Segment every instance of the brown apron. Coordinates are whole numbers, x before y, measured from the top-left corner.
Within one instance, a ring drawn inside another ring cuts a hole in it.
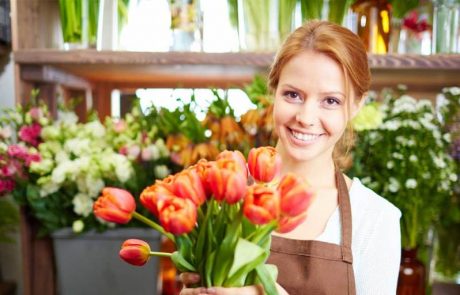
[[[267,263],[275,264],[278,268],[278,282],[290,295],[303,294],[311,294],[318,295],[323,294],[337,295],[346,294],[353,295],[356,293],[352,261],[351,240],[352,236],[352,226],[350,201],[348,191],[345,180],[339,169],[336,169],[336,182],[338,193],[338,201],[342,225],[341,229],[342,237],[341,245],[312,240],[296,240],[272,236],[271,253]]]

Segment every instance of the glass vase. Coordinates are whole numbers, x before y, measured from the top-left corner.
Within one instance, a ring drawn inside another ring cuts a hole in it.
[[[459,3],[454,0],[433,0],[433,23],[432,46],[432,53],[455,53],[459,52],[459,27],[460,21],[459,19],[460,7]]]
[[[425,281],[426,273],[424,264],[417,258],[417,248],[412,249],[402,249],[401,261],[398,281],[397,292],[398,295],[416,295],[425,294]]]
[[[266,52],[274,51],[278,48],[280,41],[279,31],[278,29],[279,21],[278,8],[279,0],[239,0],[238,4],[239,18],[240,44],[240,49],[243,51]]]
[[[390,12],[390,3],[386,0],[357,0],[352,6],[353,11],[357,14],[357,32],[369,53],[380,54],[386,54],[389,50],[390,28],[391,26],[390,21],[391,17]]]

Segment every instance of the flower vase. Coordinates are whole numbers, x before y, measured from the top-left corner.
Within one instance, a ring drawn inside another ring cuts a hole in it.
[[[397,292],[398,295],[416,295],[425,294],[425,279],[426,273],[424,264],[417,258],[417,247],[412,249],[402,249],[401,261],[398,281]]]

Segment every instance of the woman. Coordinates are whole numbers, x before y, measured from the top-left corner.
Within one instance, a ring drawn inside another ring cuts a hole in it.
[[[357,178],[351,179],[341,173],[336,163],[341,151],[347,146],[347,136],[349,123],[362,107],[370,82],[370,75],[365,48],[357,36],[345,28],[328,22],[312,21],[295,30],[286,40],[276,57],[269,76],[269,87],[275,93],[274,108],[275,129],[279,138],[276,148],[283,160],[282,173],[293,172],[304,177],[317,192],[317,196],[309,208],[306,220],[291,233],[273,235],[269,262],[278,265],[278,290],[280,294],[395,294],[400,260],[400,211],[390,203],[362,185]],[[180,294],[263,294],[262,286],[251,286],[242,288],[212,288],[184,289]],[[185,274],[181,277],[185,283],[196,281],[196,275]]]

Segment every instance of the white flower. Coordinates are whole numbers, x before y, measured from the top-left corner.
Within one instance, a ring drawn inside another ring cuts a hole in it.
[[[365,177],[361,179],[361,180],[363,184],[367,185],[371,182],[371,178],[369,177]]]
[[[403,155],[399,153],[395,152],[393,153],[392,154],[393,158],[401,160],[403,159]]]
[[[443,158],[442,157],[434,156],[433,159],[433,161],[438,168],[442,168],[441,169],[446,167],[446,164]]]
[[[41,136],[45,141],[55,140],[59,137],[60,133],[60,129],[58,127],[54,126],[47,126],[43,128],[41,132]]]
[[[74,155],[79,156],[90,153],[91,141],[87,138],[82,138],[84,139],[78,138],[75,138],[71,139],[66,142],[64,147],[66,151],[70,152],[68,153],[73,153]]]
[[[411,189],[416,188],[417,186],[417,181],[415,179],[411,178],[407,180],[405,184],[406,188]]]
[[[42,175],[50,173],[54,166],[54,164],[52,160],[48,159],[43,159],[40,161],[36,162],[32,162],[29,169],[32,173],[36,173],[40,175]]]
[[[453,95],[460,95],[460,87],[449,87],[451,88],[443,89],[445,92],[449,92]]]
[[[132,160],[136,160],[139,156],[141,151],[140,147],[136,145],[132,145],[134,146],[130,146],[127,151],[127,155],[128,159]]]
[[[95,138],[102,138],[106,133],[105,127],[97,120],[96,120],[85,124],[85,128],[88,132],[90,134]]]
[[[62,150],[61,150],[56,153],[55,158],[56,163],[61,163],[69,161],[70,157],[68,153],[66,151]]]
[[[68,112],[58,111],[58,118],[56,122],[57,124],[61,124],[62,123],[66,125],[73,125],[77,123],[78,121],[78,116],[73,112]]]
[[[387,121],[381,125],[380,126],[381,129],[393,131],[399,129],[400,125],[401,127],[401,122],[398,120],[390,120],[388,121]]]
[[[170,173],[170,171],[166,165],[156,165],[154,169],[154,173],[157,179],[162,179],[169,175]]]
[[[85,225],[83,221],[81,220],[78,220],[74,221],[72,225],[72,229],[74,233],[78,233],[82,232],[82,229],[83,231]]]
[[[388,190],[393,193],[395,193],[399,190],[400,186],[399,181],[392,177],[390,177],[389,180]]]
[[[112,164],[115,169],[115,172],[119,181],[124,183],[125,182],[131,177],[133,173],[133,169],[129,161],[125,156],[118,154],[113,154],[112,159]]]
[[[40,187],[40,196],[43,197],[44,197],[58,191],[60,187],[60,186],[52,181],[50,177],[42,177],[37,180],[37,183]]]
[[[452,182],[456,182],[458,178],[457,174],[453,173],[452,172],[449,176],[449,178]]]
[[[74,212],[79,215],[86,217],[90,215],[92,213],[93,201],[88,195],[82,193],[78,193],[73,199],[72,203],[74,207]]]
[[[431,101],[426,99],[420,99],[417,103],[417,109],[420,110],[426,107],[431,109],[433,107]]]
[[[416,162],[418,159],[416,155],[410,155],[409,157],[409,161],[414,162]]]
[[[8,145],[6,143],[2,142],[0,142],[0,153],[5,153],[8,149]]]
[[[392,161],[388,161],[386,166],[388,169],[392,169],[394,166],[394,162]]]
[[[94,198],[98,197],[98,196],[102,190],[104,188],[105,184],[103,180],[99,178],[93,178],[92,176],[88,175],[87,174],[86,181],[86,185],[88,189],[88,193],[90,197]]]
[[[8,126],[0,126],[0,137],[4,138],[5,139],[10,138],[12,135],[12,131],[11,127],[7,125]]]
[[[160,153],[158,147],[155,145],[149,145],[142,150],[141,157],[143,161],[149,161],[154,160],[154,161],[159,159],[160,157]]]
[[[449,133],[447,133],[443,135],[443,139],[447,142],[450,143],[451,141],[451,134]]]

